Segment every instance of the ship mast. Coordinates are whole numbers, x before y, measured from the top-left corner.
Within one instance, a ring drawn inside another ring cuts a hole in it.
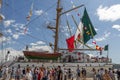
[[[56,28],[55,33],[55,37],[54,48],[54,52],[57,52],[58,48],[58,35],[59,27],[59,23],[60,15],[62,8],[60,8],[60,0],[58,0],[57,5],[57,7],[56,12],[57,10],[56,19],[56,26],[55,30]]]
[[[58,48],[58,36],[59,26],[59,22],[60,16],[74,10],[83,6],[85,6],[83,4],[74,8],[70,9],[66,11],[62,12],[62,8],[60,6],[60,0],[58,0],[57,5],[57,10],[56,8],[57,13],[56,18],[56,25],[55,32],[55,36],[54,49],[54,53],[57,52]]]

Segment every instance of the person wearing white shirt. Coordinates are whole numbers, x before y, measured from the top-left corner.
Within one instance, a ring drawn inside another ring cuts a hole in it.
[[[32,80],[32,75],[29,67],[28,69],[27,67],[26,71],[25,80]]]

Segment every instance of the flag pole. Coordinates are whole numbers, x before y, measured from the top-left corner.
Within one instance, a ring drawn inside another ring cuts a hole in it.
[[[92,48],[88,46],[89,45],[84,44],[84,36],[82,39],[83,41],[79,41],[82,45],[83,43],[83,48],[84,50],[84,45],[89,48]],[[78,27],[78,25],[75,19],[74,20],[74,16],[72,14],[72,18],[78,30],[80,31]],[[85,58],[83,60],[83,62],[85,62]],[[84,31],[82,34],[82,37],[83,35]],[[83,31],[83,29],[81,30]],[[84,54],[82,55],[84,56]],[[81,22],[81,19],[80,20]]]
[[[70,36],[72,36],[72,33],[70,27],[68,20],[66,20],[69,32],[70,32]]]
[[[109,48],[107,51],[107,65],[109,61]]]

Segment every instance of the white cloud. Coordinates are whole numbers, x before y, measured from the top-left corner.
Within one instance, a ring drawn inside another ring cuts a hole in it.
[[[116,29],[116,30],[120,31],[120,25],[113,25],[112,28]]]
[[[24,25],[25,27],[25,25],[20,23],[16,23],[11,26],[13,26],[15,30],[20,32],[20,31],[25,29]]]
[[[12,34],[12,30],[10,29],[8,29],[3,31],[7,34],[13,35]]]
[[[12,40],[11,39],[10,35],[9,37],[6,37],[7,42],[8,41]]]
[[[50,25],[50,22],[48,21],[45,22],[46,25]]]
[[[3,36],[4,37],[0,37],[0,44],[2,42],[6,42],[7,41],[8,43],[11,39],[11,37],[7,37]]]
[[[14,34],[13,37],[14,39],[18,39],[19,37],[19,35],[18,34]]]
[[[10,33],[12,32],[11,29],[8,29],[7,32]]]
[[[30,43],[30,45],[34,46],[38,45],[35,43]]]
[[[26,30],[25,24],[17,23],[13,24],[12,23],[12,27],[14,27],[15,31],[16,35],[15,33],[12,37],[15,39],[18,39],[20,35],[25,35],[25,31],[26,33],[25,28]],[[17,30],[17,34],[16,32]],[[28,32],[28,29],[27,30]],[[14,33],[14,32],[13,31],[13,33]]]
[[[71,14],[70,13],[66,13],[66,16],[70,16]]]
[[[110,36],[108,35],[112,34],[110,32],[106,32],[104,36],[106,38]]]
[[[69,30],[68,26],[61,27],[63,25],[60,25],[60,27],[61,34],[67,36],[65,37],[69,37],[71,35],[69,33],[71,32],[69,31],[74,32],[75,28],[73,27],[70,28],[70,31]]]
[[[8,20],[4,21],[4,26],[7,27],[11,25],[11,24],[15,22],[15,20]]]
[[[13,39],[12,41],[12,37],[10,36],[5,37],[7,36],[2,36],[4,37],[0,37],[0,43],[3,43],[3,46],[5,46],[9,44],[10,45],[11,44],[15,44],[16,43]],[[6,43],[7,43],[7,44],[6,45]]]
[[[25,28],[25,24],[17,23],[16,23],[12,25],[16,30],[23,29]]]
[[[47,51],[52,52],[51,47],[47,45],[46,44],[46,43],[42,41],[38,41],[34,43],[30,43],[31,46],[33,46],[29,48],[29,50],[42,51]]]
[[[102,41],[107,39],[105,38],[108,38],[111,33],[109,32],[105,32],[103,36],[98,38],[95,38],[96,41]]]
[[[0,43],[6,41],[7,38],[4,36],[2,37],[0,37]]]
[[[43,10],[36,10],[35,13],[35,15],[39,15],[43,14]]]
[[[3,32],[8,35],[8,34],[12,36],[12,38],[17,39],[21,36],[19,35],[25,35],[25,30],[26,26],[25,28],[24,25],[25,24],[17,23],[12,24],[10,23],[15,21],[8,21],[8,24],[10,22],[9,26],[10,24],[12,28],[13,26],[13,29],[5,29]],[[27,30],[28,30],[28,29],[27,28]]]
[[[34,43],[30,43],[31,46],[43,45],[47,44],[46,43],[42,41],[38,41]]]
[[[103,7],[101,4],[97,10],[97,15],[99,16],[99,20],[106,21],[115,21],[119,19],[120,19],[120,4],[115,4],[117,5],[113,5],[109,7]]]
[[[42,51],[47,51],[51,52],[51,47],[46,45],[44,46],[33,46],[30,48],[29,49],[29,50]]]
[[[98,31],[100,29],[95,28],[95,31]]]
[[[41,41],[39,41],[35,43],[39,44],[45,44],[45,42]]]

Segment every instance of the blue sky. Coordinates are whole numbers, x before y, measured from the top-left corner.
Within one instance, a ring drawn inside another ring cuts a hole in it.
[[[3,48],[1,46],[1,49],[9,48],[19,51],[22,51],[25,47],[25,45],[29,45],[31,48],[32,50],[33,46],[37,48],[50,50],[49,49],[51,48],[47,46],[51,41],[53,44],[54,39],[53,38],[53,32],[47,29],[47,25],[49,24],[52,26],[56,25],[55,24],[56,12],[56,6],[57,0],[3,0],[2,8],[0,10],[1,15],[2,15],[5,17],[3,21],[1,22],[0,23],[0,29],[3,33],[4,35],[1,39],[0,44],[2,44],[2,39],[3,41]],[[119,59],[120,54],[119,51],[120,45],[119,41],[120,41],[120,2],[119,0],[74,0],[61,0],[61,7],[63,7],[63,11],[70,9],[75,6],[80,6],[78,5],[84,4],[86,8],[90,18],[97,32],[97,34],[94,38],[99,46],[103,47],[107,44],[109,44],[109,55],[112,59],[114,63],[120,63],[120,57]],[[71,17],[71,15],[73,15],[79,25],[80,19],[82,17],[84,9],[84,7],[82,7],[78,9],[68,13],[67,14],[62,16],[60,22],[62,27],[61,27],[60,40],[61,47],[65,47],[66,45],[65,39],[69,37],[68,30],[66,23],[66,19],[68,19],[71,28],[72,34],[75,34],[76,28],[76,27]],[[32,4],[33,4],[32,15],[29,22],[26,18],[28,15]],[[87,43],[90,45],[94,47],[92,43],[92,40],[91,40]],[[104,55],[106,55],[106,52],[103,52]],[[77,15],[80,14],[80,16]]]

